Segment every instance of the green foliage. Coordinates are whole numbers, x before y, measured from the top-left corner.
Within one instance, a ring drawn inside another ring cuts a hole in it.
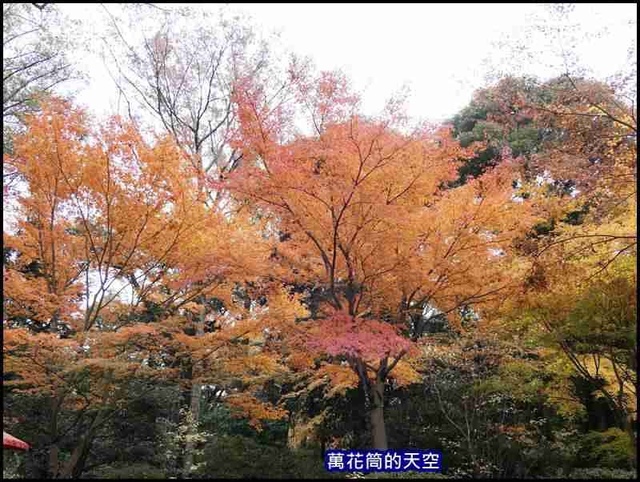
[[[409,471],[411,472],[379,472],[368,474],[362,478],[371,479],[439,479],[444,479],[451,478],[441,473],[433,473],[415,472]]]
[[[478,151],[474,157],[463,160],[458,170],[459,178],[451,185],[455,187],[463,184],[470,178],[477,177],[502,161],[502,151],[507,146],[514,157],[522,156],[527,158],[539,151],[543,139],[542,130],[533,124],[532,115],[523,109],[523,100],[532,100],[539,97],[542,87],[532,78],[505,78],[494,86],[477,91],[471,103],[452,118],[453,134],[464,148],[475,142],[484,142],[487,146]]]
[[[202,430],[217,435],[237,435],[249,438],[254,438],[258,443],[283,446],[286,445],[287,435],[287,422],[282,420],[269,420],[263,422],[262,430],[257,431],[251,426],[246,418],[240,418],[233,416],[230,407],[218,402],[207,405],[201,414],[199,424]]]
[[[445,475],[457,477],[538,477],[547,474],[550,467],[571,465],[570,459],[576,450],[562,448],[572,437],[560,437],[561,427],[569,421],[560,415],[543,390],[553,380],[534,353],[504,345],[497,341],[478,337],[461,338],[457,341],[450,341],[444,355],[433,360],[425,368],[425,384],[408,387],[390,394],[387,414],[390,445],[396,447],[427,447],[442,450],[444,456],[443,467]]]
[[[24,456],[16,451],[4,449],[3,452],[3,479],[7,479],[24,478],[23,474],[24,472]]]
[[[508,144],[511,149],[514,156],[529,156],[536,152],[540,145],[541,141],[541,136],[539,130],[533,126],[528,125],[519,127],[510,132],[508,136]]]
[[[294,451],[286,448],[262,444],[251,438],[233,435],[216,437],[211,443],[207,444],[204,457],[205,462],[196,473],[196,477],[202,478],[326,478],[335,475],[326,472],[323,465],[323,461],[317,451],[301,449]]]
[[[581,442],[581,448],[578,454],[578,464],[582,467],[615,468],[616,469],[631,469],[636,465],[634,444],[629,434],[617,428],[611,428],[603,432],[598,432],[592,431],[582,437]]]
[[[561,478],[572,479],[630,479],[637,480],[637,471],[619,469],[599,468],[589,468],[585,469],[578,469],[574,470],[567,475],[565,475]]]
[[[167,479],[163,468],[157,467],[145,462],[117,463],[104,465],[99,468],[90,471],[82,478],[95,479]]]
[[[562,334],[568,338],[572,338],[577,353],[591,353],[607,346],[612,350],[628,352],[633,351],[636,341],[637,306],[634,301],[636,295],[633,281],[622,277],[618,277],[607,281],[599,281],[591,285],[576,303],[574,308],[563,327]],[[631,360],[625,354],[620,353],[620,360]]]

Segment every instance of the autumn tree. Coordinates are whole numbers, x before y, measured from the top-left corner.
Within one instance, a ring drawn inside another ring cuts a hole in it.
[[[463,182],[467,176],[482,173],[486,168],[499,163],[501,148],[508,147],[513,155],[519,156],[524,168],[523,176],[517,181],[521,196],[534,199],[546,212],[546,220],[535,227],[522,244],[524,251],[541,253],[564,242],[574,245],[576,253],[594,249],[608,249],[611,261],[620,248],[625,253],[635,249],[636,237],[634,232],[636,156],[637,148],[635,103],[614,84],[565,75],[543,82],[530,78],[505,78],[492,87],[478,91],[472,103],[454,118],[455,134],[463,145],[481,140],[488,146],[475,157],[463,160],[458,183]],[[608,259],[602,259],[599,267],[605,269]],[[524,133],[528,141],[522,143]]]
[[[98,430],[123,409],[128,384],[136,380],[179,377],[185,361],[197,354],[205,374],[212,367],[204,362],[224,352],[223,348],[260,330],[257,320],[243,323],[241,309],[233,310],[233,287],[256,276],[263,248],[259,234],[240,215],[232,219],[208,209],[201,203],[194,170],[183,151],[167,136],[148,143],[134,127],[114,119],[101,129],[93,128],[83,112],[58,99],[42,107],[42,113],[27,118],[28,133],[16,138],[15,155],[5,160],[15,166],[27,188],[18,198],[20,216],[13,230],[4,233],[6,270],[5,281],[5,368],[14,375],[13,386],[47,397],[51,403],[49,459],[49,476],[80,476]],[[216,332],[204,340],[208,346],[194,347],[184,334],[190,324],[207,313],[205,300],[213,298],[224,300],[231,316],[218,320]],[[63,429],[57,424],[60,411],[69,407],[77,411],[78,419],[89,419],[68,461],[60,460],[57,443]],[[226,353],[224,360],[246,355],[242,344],[232,353]]]
[[[551,228],[545,236],[534,236],[522,245],[527,253],[534,257],[534,271],[528,281],[527,306],[532,310],[528,318],[547,334],[547,341],[564,355],[576,373],[577,383],[589,387],[588,394],[599,393],[615,416],[616,425],[630,432],[635,411],[635,361],[636,346],[632,334],[637,322],[634,294],[637,282],[634,266],[637,255],[636,199],[637,149],[637,130],[635,105],[618,92],[614,85],[565,76],[549,83],[554,101],[531,108],[536,122],[556,133],[547,140],[544,151],[537,155],[536,162],[557,179],[567,181],[572,195],[549,198]]]
[[[208,179],[220,179],[238,167],[242,161],[241,151],[230,142],[237,132],[238,118],[234,95],[234,86],[240,77],[259,79],[262,85],[269,85],[271,107],[276,108],[289,100],[291,87],[295,83],[294,66],[282,66],[269,47],[247,23],[237,18],[230,19],[222,10],[218,16],[204,10],[191,8],[157,9],[147,4],[125,9],[130,16],[128,23],[116,14],[111,7],[104,7],[113,30],[105,42],[107,60],[113,71],[116,84],[132,118],[135,106],[141,106],[144,113],[150,114],[161,131],[171,136],[178,145],[190,154],[188,158],[196,172],[202,202],[211,207],[228,202],[228,197],[220,187],[213,188]],[[188,403],[198,419],[201,388],[194,382]],[[196,323],[195,338],[204,335],[204,324],[202,320]]]
[[[518,242],[520,254],[531,259],[532,270],[525,280],[522,304],[515,308],[518,312],[500,329],[510,333],[510,327],[528,326],[529,336],[536,336],[542,345],[551,348],[550,360],[574,387],[568,395],[583,404],[591,420],[588,427],[603,430],[611,425],[627,430],[633,440],[632,426],[635,415],[635,361],[636,344],[632,335],[637,323],[635,299],[629,298],[637,283],[634,267],[637,254],[636,212],[637,130],[635,101],[615,83],[577,77],[568,73],[539,85],[536,97],[514,91],[512,97],[519,109],[542,134],[539,149],[529,157],[530,165],[538,172],[538,177],[522,183],[524,194],[543,209],[546,219]]]
[[[381,119],[367,119],[357,113],[357,98],[349,92],[346,80],[338,74],[323,74],[305,85],[306,111],[310,116],[314,135],[296,135],[284,112],[270,115],[260,88],[248,82],[238,87],[243,156],[253,160],[232,179],[229,189],[269,220],[280,241],[271,255],[279,268],[273,279],[290,284],[293,278],[321,286],[325,297],[314,320],[283,320],[281,339],[291,362],[299,369],[317,369],[316,377],[327,377],[344,386],[359,384],[366,396],[374,448],[387,449],[383,412],[385,386],[392,377],[402,384],[416,379],[410,357],[425,328],[418,314],[431,306],[455,320],[463,308],[500,301],[506,295],[519,270],[510,257],[509,244],[529,221],[526,204],[512,201],[512,173],[507,164],[459,188],[446,191],[446,183],[454,178],[461,149],[446,129],[420,128],[407,132],[405,119],[395,102]]]
[[[473,102],[459,118],[460,133],[465,137],[488,133],[485,139],[494,144],[507,140],[516,151],[511,136],[524,128],[531,132],[534,150],[523,154],[531,170],[532,187],[526,189],[526,195],[533,195],[538,183],[545,197],[564,197],[561,201],[554,199],[548,213],[545,232],[558,226],[562,228],[554,242],[568,240],[580,249],[590,250],[592,246],[609,246],[609,261],[622,248],[627,255],[635,247],[635,235],[630,228],[619,234],[605,232],[611,225],[604,221],[624,211],[629,218],[634,217],[637,140],[637,60],[635,36],[619,36],[619,41],[628,40],[629,44],[618,44],[617,48],[626,50],[626,60],[605,79],[602,74],[590,69],[583,55],[576,47],[582,38],[597,39],[611,27],[602,22],[595,29],[585,30],[573,4],[546,5],[540,16],[524,29],[503,40],[505,58],[496,57],[489,66],[498,80],[493,86],[478,92]],[[633,14],[616,27],[620,33],[634,34],[637,20]],[[588,233],[572,227],[587,222],[586,215],[597,225],[607,225],[606,229]],[[536,79],[525,74],[529,65],[538,65],[547,71],[546,79]],[[493,129],[481,129],[487,120]],[[490,156],[489,164],[499,159]],[[541,45],[545,45],[542,51],[535,51]],[[473,168],[475,162],[464,163]]]

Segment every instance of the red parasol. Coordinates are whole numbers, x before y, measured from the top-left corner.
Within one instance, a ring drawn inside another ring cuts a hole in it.
[[[30,446],[26,443],[11,435],[3,431],[3,448],[7,448],[17,450],[29,450]]]

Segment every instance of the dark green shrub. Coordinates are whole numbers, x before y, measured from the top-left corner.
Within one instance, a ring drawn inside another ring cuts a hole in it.
[[[629,434],[618,428],[612,428],[602,432],[598,432],[592,431],[582,437],[580,451],[578,452],[577,463],[579,467],[590,467],[607,468],[629,470],[635,467],[636,463],[635,458],[635,449]]]
[[[318,451],[303,449],[291,450],[286,447],[280,447],[258,443],[255,439],[241,436],[218,436],[205,447],[203,463],[195,476],[199,478],[270,478],[281,479],[337,477],[341,475],[328,473],[324,468],[323,461],[320,457]]]

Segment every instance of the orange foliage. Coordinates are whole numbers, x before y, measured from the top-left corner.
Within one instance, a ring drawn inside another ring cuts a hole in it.
[[[444,186],[455,177],[458,159],[470,153],[453,141],[447,129],[418,128],[409,133],[394,127],[405,119],[394,103],[382,119],[367,119],[356,114],[357,98],[350,94],[341,76],[325,74],[316,81],[317,90],[312,96],[303,81],[300,85],[315,135],[294,135],[294,114],[269,112],[264,94],[256,86],[239,83],[237,97],[242,136],[238,143],[248,161],[229,180],[227,186],[242,204],[250,204],[267,223],[275,243],[273,277],[284,283],[323,286],[326,297],[317,316],[327,321],[305,321],[280,327],[286,352],[301,350],[309,357],[324,356],[338,361],[347,359],[362,379],[363,365],[371,378],[385,377],[411,349],[411,343],[397,334],[389,324],[405,329],[410,311],[429,303],[454,318],[457,308],[470,305],[498,303],[515,287],[522,272],[509,248],[513,239],[527,230],[535,220],[527,203],[514,201],[513,178],[517,175],[509,162],[462,187],[448,190]],[[301,354],[290,354],[289,361],[295,369],[311,365]],[[415,377],[407,364],[400,378],[409,380]]]
[[[183,357],[194,357],[194,379],[225,381],[236,379],[255,384],[277,368],[267,354],[249,352],[245,341],[260,339],[260,322],[247,316],[247,310],[236,306],[233,291],[237,284],[254,281],[264,273],[271,246],[260,235],[261,224],[241,215],[229,216],[222,210],[204,204],[192,162],[167,136],[148,140],[132,126],[115,117],[100,129],[92,127],[84,113],[66,101],[54,99],[42,106],[42,113],[26,118],[28,132],[15,138],[15,155],[5,158],[19,173],[26,188],[17,194],[18,216],[14,232],[4,234],[4,244],[13,252],[5,271],[4,370],[17,374],[16,387],[57,396],[69,403],[117,405],[127,394],[120,391],[128,379],[177,377]],[[209,316],[206,300],[219,299],[235,314],[219,318],[212,333],[199,339],[183,333],[198,317]]]

